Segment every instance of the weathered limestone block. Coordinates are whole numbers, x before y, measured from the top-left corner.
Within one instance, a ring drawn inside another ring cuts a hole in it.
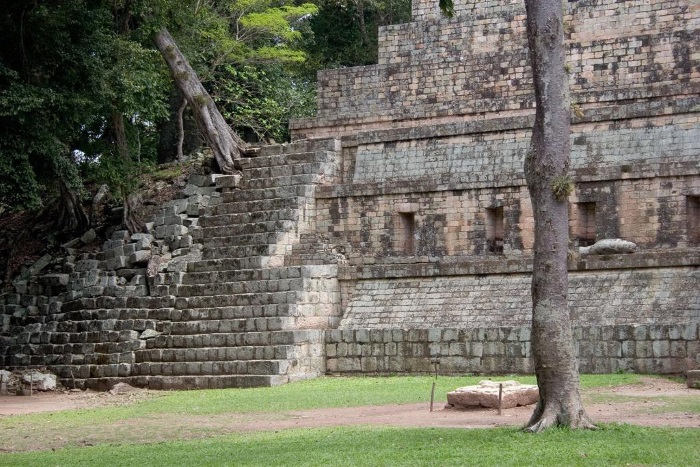
[[[4,395],[9,393],[7,388],[10,381],[11,373],[10,371],[4,370],[0,370],[0,395]]]
[[[152,255],[150,250],[140,250],[134,252],[130,257],[130,263],[135,264],[139,264],[146,263],[150,260]]]
[[[215,178],[213,174],[206,175],[194,174],[190,174],[189,178],[187,183],[194,185],[198,187],[205,187],[213,185]]]
[[[183,191],[182,195],[185,199],[196,194],[199,192],[200,187],[188,183]]]
[[[80,237],[80,241],[86,245],[92,243],[97,237],[97,235],[94,229],[91,229],[86,232]]]
[[[94,259],[86,259],[76,262],[75,271],[78,272],[85,272],[98,269],[99,265],[99,261]]]
[[[140,334],[139,339],[147,339],[154,338],[162,334],[161,332],[156,331],[152,329],[146,329]]]
[[[40,279],[43,284],[51,286],[66,286],[69,281],[69,274],[61,273],[56,273],[52,274],[47,274],[41,277]]]
[[[687,380],[687,387],[690,388],[696,389],[700,389],[700,370],[690,370],[686,372]]]
[[[177,199],[179,200],[174,200],[167,202],[163,204],[164,217],[170,215],[176,215],[185,212],[187,209],[188,203],[186,199]]]
[[[46,374],[37,372],[27,375],[22,376],[24,382],[32,384],[34,389],[42,391],[51,391],[56,390],[56,376],[52,374]]]
[[[635,243],[620,239],[603,239],[588,247],[580,247],[578,252],[582,255],[586,255],[590,254],[595,255],[620,254],[635,253],[637,245]]]
[[[539,388],[535,385],[524,385],[515,381],[494,382],[494,381],[485,380],[480,382],[475,386],[470,386],[459,388],[447,394],[447,403],[446,408],[467,408],[480,407],[497,408],[499,396],[499,384],[503,385],[502,399],[501,408],[506,409],[536,403],[539,397]]]
[[[111,237],[111,240],[116,241],[128,242],[130,237],[128,231],[126,230],[120,230],[114,232]]]
[[[180,225],[161,225],[156,228],[156,236],[159,238],[163,238],[171,236],[177,236],[186,235],[188,232],[188,228],[184,226]]]
[[[239,187],[242,178],[240,174],[235,174],[231,175],[220,176],[216,178],[216,186],[218,189],[229,188],[235,188]]]

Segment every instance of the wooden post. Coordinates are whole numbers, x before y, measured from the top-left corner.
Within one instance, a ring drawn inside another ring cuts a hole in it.
[[[503,388],[503,384],[501,383],[499,383],[499,389],[498,408],[498,415],[501,415],[502,413],[502,402]]]

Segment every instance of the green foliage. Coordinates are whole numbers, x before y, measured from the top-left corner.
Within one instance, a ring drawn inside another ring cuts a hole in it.
[[[219,109],[227,120],[231,122],[234,129],[249,140],[264,140],[271,139],[280,142],[288,139],[287,125],[290,118],[308,116],[314,112],[314,103],[313,83],[301,78],[295,78],[290,72],[280,65],[274,66],[228,65],[217,73],[217,79],[211,83],[212,94]]]
[[[167,181],[169,182],[181,176],[183,172],[183,167],[180,165],[176,165],[174,166],[155,171],[150,173],[151,178],[156,181]]]
[[[408,22],[411,18],[411,0],[316,0],[319,10],[309,21],[313,34],[306,37],[304,47],[309,56],[309,69],[314,72],[319,69],[334,68],[372,64],[377,62],[378,28],[385,25]]]
[[[552,183],[552,191],[556,199],[561,202],[565,201],[569,196],[573,190],[574,184],[573,180],[570,176],[566,175],[567,176],[561,176],[555,177]]]
[[[454,9],[454,4],[453,0],[439,0],[439,7],[442,12],[446,17],[450,18],[454,17],[455,12]]]
[[[110,158],[114,151],[108,123],[113,112],[125,114],[134,160],[138,161],[153,153],[154,123],[165,114],[164,98],[168,93],[162,60],[157,54],[116,30],[113,6],[117,9],[117,3],[103,1],[69,0],[62,2],[15,1],[3,8],[0,17],[0,135],[0,165],[8,169],[0,188],[0,203],[13,209],[36,208],[42,204],[42,200],[57,196],[56,181],[60,180],[76,192],[81,192],[83,183],[81,176],[104,172],[112,185],[127,186],[133,175],[133,170],[117,172]],[[79,166],[87,161],[93,166],[79,170]]]

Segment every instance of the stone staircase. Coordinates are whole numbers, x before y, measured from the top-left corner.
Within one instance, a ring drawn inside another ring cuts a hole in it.
[[[168,286],[170,294],[175,296],[173,308],[166,312],[170,319],[158,321],[155,331],[163,333],[147,340],[145,348],[135,351],[131,377],[136,384],[157,388],[208,388],[270,386],[317,376],[325,372],[324,330],[337,326],[340,319],[340,294],[334,265],[285,266],[285,258],[290,255],[301,234],[312,227],[315,185],[336,181],[339,165],[338,144],[334,139],[265,148],[256,157],[243,160],[244,171],[240,179],[236,176],[221,177],[217,181],[221,194],[221,203],[206,209],[193,238],[203,245],[202,259],[189,264],[179,283]]]
[[[182,389],[269,386],[317,376],[325,372],[324,330],[336,327],[340,319],[340,298],[336,264],[293,261],[294,248],[302,235],[313,229],[316,185],[336,182],[339,175],[339,141],[331,139],[262,148],[256,157],[243,159],[243,175],[217,177],[218,201],[200,209],[197,217],[188,219],[189,228],[173,230],[173,235],[192,235],[187,252],[194,252],[184,263],[181,255],[175,267],[163,266],[137,292],[142,296],[118,295],[125,287],[100,288],[106,295],[92,296],[64,294],[64,302],[46,309],[48,315],[25,327],[7,357],[8,366],[48,365],[67,387],[87,387],[105,389],[120,381],[155,389]],[[75,277],[84,286],[100,280],[103,284],[119,283],[118,272],[103,271],[107,258],[100,260],[89,258],[77,262]],[[122,250],[129,237],[118,232],[109,246]],[[171,217],[179,215],[175,203],[163,211]],[[181,236],[162,239],[167,244],[182,244]],[[137,272],[146,278],[145,262]],[[97,276],[90,283],[82,276]]]

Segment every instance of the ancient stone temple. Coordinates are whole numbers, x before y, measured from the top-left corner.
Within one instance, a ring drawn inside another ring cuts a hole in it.
[[[43,266],[15,281],[15,293],[4,294],[0,362],[5,368],[48,365],[70,386],[105,387],[119,380],[154,388],[193,388],[269,385],[330,373],[416,373],[432,371],[437,362],[442,373],[507,373],[532,371],[529,328],[533,220],[522,168],[534,117],[534,102],[524,28],[524,6],[520,0],[457,1],[455,19],[442,18],[435,0],[414,0],[412,22],[380,29],[378,65],[320,72],[317,118],[292,122],[294,143],[263,148],[245,161],[242,177],[193,177],[181,199],[164,205],[149,234],[115,233],[98,254],[71,257],[50,274]],[[696,1],[585,0],[564,2],[572,101],[572,176],[577,184],[570,198],[570,310],[583,372],[679,372],[700,368],[700,7]],[[604,239],[620,239],[637,244],[634,253],[593,248],[585,255],[578,250]]]

